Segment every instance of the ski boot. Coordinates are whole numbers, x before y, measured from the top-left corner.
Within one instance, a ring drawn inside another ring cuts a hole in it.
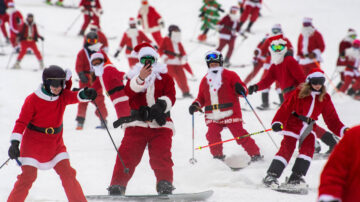
[[[201,42],[202,42],[206,41],[207,37],[207,35],[205,34],[201,34],[198,36],[198,40]]]
[[[216,156],[213,156],[214,159],[218,159],[219,160],[224,161],[226,156],[224,155],[220,155]]]
[[[80,30],[79,34],[77,35],[82,36],[84,36],[84,32],[86,32],[84,30]]]
[[[17,60],[13,67],[11,68],[14,69],[20,69],[21,68],[20,63],[22,61]]]
[[[276,174],[272,173],[268,173],[266,177],[263,180],[263,182],[266,187],[275,188],[278,186],[279,186],[278,178],[277,178]]]
[[[101,124],[98,126],[96,126],[96,129],[105,129],[106,128],[107,120],[101,121]],[[105,123],[104,124],[104,122],[105,122]]]
[[[184,93],[183,94],[183,98],[193,98],[193,95],[188,92]]]
[[[159,195],[167,195],[172,194],[172,192],[175,188],[171,183],[165,180],[160,180],[162,181],[159,181],[156,187],[156,189]]]
[[[76,130],[83,130],[83,129],[85,118],[81,117],[76,117],[77,125]]]
[[[257,155],[255,155],[251,156],[251,158],[250,162],[255,162],[263,160],[264,156],[259,154]]]
[[[251,33],[251,28],[254,22],[249,22],[248,26],[245,31],[246,32]]]
[[[321,150],[321,147],[320,142],[316,139],[315,143],[315,147],[314,154],[319,154]]]
[[[349,90],[348,88],[347,95],[352,96],[354,96],[356,92],[353,88],[350,88]]]
[[[126,187],[118,185],[111,185],[111,186],[107,188],[109,195],[125,195]]]
[[[39,60],[39,64],[40,70],[43,70],[44,68],[44,64],[43,60]]]
[[[268,104],[263,103],[262,105],[261,103],[261,105],[256,108],[263,111],[265,110],[269,110],[270,108]]]
[[[283,192],[289,193],[300,194],[304,195],[308,193],[308,186],[303,178],[301,174],[296,174],[298,173],[293,172],[290,177],[287,177],[284,184],[283,182],[277,189],[278,191]]]

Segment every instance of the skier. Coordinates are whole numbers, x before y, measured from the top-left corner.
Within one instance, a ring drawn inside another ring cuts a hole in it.
[[[221,141],[221,131],[226,127],[229,129],[234,137],[240,137],[249,133],[243,128],[239,96],[246,95],[247,91],[246,86],[235,72],[223,68],[223,57],[221,53],[215,50],[213,51],[207,51],[205,58],[208,69],[208,73],[203,78],[200,84],[198,96],[189,108],[189,113],[192,115],[195,111],[200,111],[202,107],[205,107],[205,121],[208,128],[206,136],[209,143],[210,144]],[[237,144],[242,145],[245,150],[251,158],[251,161],[254,162],[262,159],[264,157],[260,153],[259,148],[251,137],[247,137],[245,138],[237,139]],[[213,157],[213,158],[225,161],[225,156],[223,150],[222,144],[210,147],[210,151]]]
[[[106,94],[111,100],[115,108],[118,118],[128,116],[130,115],[129,98],[125,93],[123,81],[125,73],[117,70],[117,69],[103,53],[98,52],[91,55],[91,64],[95,74],[98,77],[103,90],[107,93]]]
[[[62,7],[63,5],[63,0],[57,0],[55,3],[56,6],[58,6]],[[46,0],[45,3],[49,5],[53,5],[52,4],[51,0]]]
[[[108,53],[109,46],[108,44],[108,40],[105,34],[101,31],[99,26],[98,26],[93,22],[89,25],[90,31],[91,32],[95,32],[98,36],[99,43],[101,43],[102,44],[101,49],[106,53]]]
[[[20,159],[22,172],[18,177],[13,189],[8,199],[8,202],[16,202],[25,201],[29,190],[37,177],[37,170],[47,170],[53,168],[60,177],[64,189],[68,199],[71,202],[82,202],[86,200],[81,187],[79,183],[76,179],[76,171],[71,167],[68,154],[63,141],[63,115],[67,105],[82,102],[87,102],[96,99],[96,90],[89,88],[82,89],[78,92],[70,91],[71,85],[71,70],[64,71],[60,66],[52,65],[43,71],[42,78],[43,82],[36,91],[28,96],[23,105],[18,119],[15,124],[11,138],[11,145],[8,152],[11,159]],[[19,150],[20,141],[21,145]]]
[[[22,26],[19,33],[20,47],[20,52],[17,58],[17,60],[13,67],[13,69],[20,69],[20,63],[27,51],[27,49],[31,49],[34,53],[38,60],[40,65],[40,69],[43,69],[44,67],[42,56],[37,47],[36,43],[38,39],[41,39],[43,42],[45,38],[38,33],[36,24],[34,21],[34,17],[31,13],[27,15],[26,21]]]
[[[123,159],[124,164],[129,168],[129,173],[124,173],[119,158],[117,158],[113,173],[112,180],[108,189],[110,195],[124,195],[127,184],[140,161],[146,146],[149,150],[150,166],[154,171],[157,181],[156,189],[159,194],[171,194],[174,188],[172,184],[173,180],[173,163],[171,153],[172,136],[174,132],[174,125],[170,116],[170,111],[176,100],[174,81],[167,73],[166,65],[158,63],[158,55],[155,49],[149,43],[142,43],[135,47],[134,51],[138,54],[138,58],[140,62],[133,70],[138,70],[138,73],[127,82],[125,89],[126,94],[129,98],[131,113],[130,121],[124,124],[125,132],[124,137],[119,148],[119,153]]]
[[[163,20],[159,13],[158,13],[154,7],[149,5],[148,0],[141,0],[142,4],[138,12],[138,16],[137,17],[139,21],[139,22],[143,27],[145,33],[151,33],[151,34],[153,38],[156,42],[159,47],[162,41],[161,30],[161,29],[165,27],[164,21]]]
[[[360,141],[360,124],[348,130],[335,149],[326,164],[321,174],[318,195],[318,202],[354,202],[359,200],[360,196],[360,188],[358,171],[360,170],[359,163],[360,155],[358,146]]]
[[[12,1],[13,0],[0,0],[0,28],[4,37],[6,41],[6,43],[10,43],[9,37],[7,32],[6,29],[5,24],[8,23],[9,23],[9,15],[6,13],[8,12],[7,10],[9,5],[14,4]]]
[[[18,52],[20,51],[18,35],[20,33],[22,25],[24,23],[22,13],[16,9],[14,3],[12,3],[12,2],[8,4],[7,12],[9,16],[10,37],[10,41],[12,45],[13,48]]]
[[[298,40],[297,58],[300,64],[304,70],[305,75],[308,75],[310,71],[314,68],[318,68],[318,64],[323,61],[322,60],[321,54],[325,51],[325,46],[323,38],[321,34],[318,30],[316,30],[312,23],[312,19],[307,17],[303,19],[303,26],[300,34]]]
[[[100,27],[100,16],[103,12],[102,8],[101,7],[100,0],[81,0],[79,6],[80,10],[84,15],[84,22],[79,33],[80,36],[84,35],[86,29],[90,22],[93,21],[93,23],[99,27]]]
[[[314,152],[315,134],[312,127],[320,114],[322,114],[324,120],[329,129],[338,136],[342,137],[346,129],[346,127],[340,120],[329,95],[324,86],[325,78],[322,70],[318,68],[314,68],[307,77],[305,82],[298,88],[287,94],[287,98],[281,106],[274,117],[272,123],[272,128],[274,132],[280,132],[284,136],[279,150],[271,163],[263,182],[267,186],[273,188],[291,192],[301,192],[308,189],[303,178],[306,174],[310,165]],[[294,163],[290,177],[286,179],[285,183],[279,186],[278,179],[289,162],[298,141],[299,139],[299,154]]]
[[[200,13],[201,12],[199,16],[201,19],[201,20],[203,23],[201,27],[201,30],[204,32],[198,36],[198,40],[201,42],[206,41],[207,37],[207,32],[208,34],[209,29],[215,29],[220,17],[219,11],[222,12],[224,12],[224,10],[222,9],[220,4],[215,0],[203,0],[204,4],[200,9]]]
[[[164,62],[167,66],[168,70],[168,74],[175,80],[182,92],[184,98],[192,98],[184,71],[185,67],[190,65],[187,62],[187,56],[184,48],[181,42],[181,33],[180,28],[176,25],[170,25],[168,29],[169,33],[168,32],[168,37],[164,37],[161,46],[160,44],[159,52]]]
[[[357,35],[355,30],[351,28],[349,28],[347,32],[347,34],[345,38],[340,42],[339,47],[339,54],[337,62],[336,72],[340,73],[340,77],[341,79],[337,86],[337,87],[339,90],[344,81],[344,71],[346,67],[346,62],[345,51],[349,48],[351,48],[354,40],[356,39]],[[349,95],[353,95],[355,93],[352,89],[350,92],[348,92]]]
[[[94,102],[96,103],[99,108],[100,112],[105,120],[105,123],[108,114],[106,108],[104,101],[104,97],[101,85],[99,79],[98,80],[94,74],[94,70],[91,67],[90,61],[91,55],[98,51],[102,52],[101,48],[100,50],[101,45],[98,41],[98,35],[94,32],[90,32],[85,36],[85,41],[84,48],[79,51],[77,55],[76,64],[75,68],[80,80],[79,85],[80,88],[90,87],[94,88],[97,92],[98,96]],[[76,120],[77,124],[76,130],[82,130],[84,125],[87,107],[89,103],[79,103],[78,108]],[[95,113],[100,120],[100,126],[95,127],[101,129],[105,128],[103,121],[102,121],[97,109]]]
[[[126,48],[125,53],[128,60],[129,66],[131,70],[138,62],[137,56],[132,55],[133,48],[139,44],[144,42],[151,43],[152,43],[150,39],[140,30],[138,30],[136,25],[136,21],[132,16],[129,20],[129,27],[123,35],[121,41],[117,50],[115,54],[114,55],[115,59],[119,55],[123,48],[126,46]]]
[[[245,31],[247,32],[251,32],[251,28],[254,23],[257,19],[258,18],[260,9],[262,4],[262,0],[246,0],[244,4],[245,9],[244,10],[240,17],[240,29],[247,19],[250,14],[251,16],[249,20],[250,21]]]
[[[225,45],[228,45],[228,51],[225,57],[224,62],[224,67],[229,67],[230,65],[230,59],[233,51],[236,38],[237,35],[240,29],[240,26],[237,13],[239,9],[235,6],[230,7],[230,13],[223,17],[220,22],[217,23],[217,24],[219,31],[219,45],[216,50],[220,52],[221,52]]]

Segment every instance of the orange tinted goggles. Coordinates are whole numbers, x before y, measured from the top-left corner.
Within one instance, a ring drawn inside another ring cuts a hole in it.
[[[92,44],[94,44],[98,42],[98,39],[92,39],[88,38],[87,41],[87,43]]]

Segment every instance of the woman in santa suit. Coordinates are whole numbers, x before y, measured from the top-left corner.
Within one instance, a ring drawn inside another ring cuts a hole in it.
[[[306,83],[301,84],[295,91],[293,91],[281,106],[272,121],[272,128],[274,132],[281,132],[284,137],[281,143],[281,147],[274,158],[263,181],[266,186],[271,187],[278,186],[278,179],[289,162],[291,158],[298,140],[299,140],[299,154],[295,161],[291,175],[282,186],[285,186],[289,188],[301,187],[306,186],[303,176],[305,176],[309,168],[314,151],[314,145],[316,137],[312,127],[320,114],[322,115],[325,122],[329,129],[335,134],[340,137],[342,137],[346,128],[340,120],[329,95],[324,86],[325,79],[323,71],[318,68],[312,70],[306,79]]]
[[[27,196],[28,192],[36,178],[38,169],[45,170],[53,168],[60,177],[63,186],[69,201],[74,202],[82,202],[86,200],[81,187],[76,178],[76,172],[70,165],[69,156],[63,141],[63,115],[67,104],[74,104],[80,102],[87,102],[95,99],[98,93],[93,89],[83,89],[78,92],[70,91],[71,85],[71,71],[66,72],[58,66],[53,65],[43,71],[43,84],[33,93],[27,97],[24,104],[11,136],[11,145],[9,149],[9,155],[11,159],[15,159],[20,158],[22,173],[20,174],[8,199],[8,202],[17,202],[24,201]],[[18,148],[21,141],[21,149]]]

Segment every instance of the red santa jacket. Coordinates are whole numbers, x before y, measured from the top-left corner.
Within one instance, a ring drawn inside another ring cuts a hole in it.
[[[44,93],[40,86],[36,91],[27,97],[22,107],[19,117],[16,122],[11,136],[11,140],[16,140],[21,141],[20,156],[19,160],[21,161],[22,165],[28,165],[33,166],[39,169],[49,169],[54,167],[59,161],[70,158],[68,154],[62,138],[63,131],[56,134],[47,134],[27,128],[29,123],[38,127],[45,128],[57,128],[61,126],[63,122],[63,116],[66,106],[66,105],[73,104],[83,101],[91,101],[89,100],[84,100],[79,97],[79,92],[73,92],[65,88],[60,96],[50,96]]]
[[[247,90],[245,84],[241,80],[239,76],[235,72],[225,69],[223,69],[221,77],[222,81],[221,87],[215,90],[209,86],[210,79],[208,81],[207,75],[203,78],[200,84],[198,95],[194,102],[198,104],[201,107],[212,106],[216,108],[216,105],[221,104],[228,104],[229,106],[221,109],[205,110],[205,121],[207,125],[211,123],[217,123],[224,124],[238,122],[242,122],[242,117],[239,99],[240,95],[236,93],[235,88],[235,84],[239,83]]]
[[[186,59],[186,53],[184,48],[181,42],[174,42],[168,37],[164,37],[159,49],[160,50],[158,50],[162,58],[165,62],[166,64],[173,65],[181,65],[185,63]]]
[[[270,68],[271,60],[271,56],[269,48],[271,43],[272,42],[268,39],[266,39],[259,48],[261,54],[259,58],[262,59],[265,64],[263,68],[265,69],[269,69]],[[283,39],[287,42],[286,45],[288,52],[292,53],[294,52],[292,44],[288,38],[287,37],[283,37]]]
[[[301,34],[299,35],[298,42],[297,56],[299,57],[299,63],[302,65],[313,63],[314,63],[313,59],[311,59],[305,56],[312,52],[316,54],[316,59],[320,62],[322,61],[321,54],[325,49],[325,44],[322,36],[319,31],[315,30],[313,34],[308,37],[305,37]]]
[[[138,58],[135,56],[131,55],[131,53],[134,47],[139,44],[144,42],[151,43],[152,43],[150,39],[140,30],[137,30],[137,28],[135,33],[132,29],[129,29],[125,32],[124,32],[123,36],[119,45],[119,49],[117,50],[121,51],[126,45],[126,49],[125,52],[127,57],[130,58]]]
[[[262,0],[246,0],[244,4],[245,7],[248,6],[261,8],[262,2]]]
[[[349,48],[345,50],[345,61],[344,63],[346,67],[344,72],[344,76],[346,76],[355,77],[353,76],[359,77],[360,75],[359,71],[360,59],[360,51],[359,49]]]
[[[259,82],[257,83],[258,89],[259,90],[263,90],[269,88],[274,81],[278,81],[281,89],[284,91],[285,90],[284,94],[285,98],[286,99],[288,95],[287,89],[293,88],[294,89],[301,83],[305,81],[305,75],[302,69],[297,62],[292,56],[285,56],[283,62],[279,64],[273,64],[271,65],[269,70],[265,77]]]
[[[26,40],[27,41],[37,41],[40,36],[37,30],[37,27],[35,23],[33,23],[30,25],[26,22],[24,23],[23,24],[20,33],[19,32],[20,41]]]
[[[299,139],[301,132],[309,125],[293,115],[292,112],[295,112],[299,115],[309,117],[314,120],[317,120],[319,115],[322,114],[324,120],[328,128],[335,134],[341,137],[343,136],[345,128],[344,124],[340,120],[329,95],[326,93],[322,102],[319,101],[319,96],[320,92],[311,92],[311,95],[301,99],[299,97],[300,88],[290,93],[289,98],[281,105],[273,119],[272,124],[278,122],[282,124],[284,128],[282,132],[283,135],[287,135]]]
[[[19,33],[23,23],[24,23],[22,13],[21,15],[20,11],[17,10],[15,11],[10,14],[9,15],[9,21],[10,31],[13,33],[17,34]]]
[[[337,62],[337,66],[343,66],[347,65],[345,63],[346,60],[345,59],[345,53],[346,49],[351,48],[352,46],[352,41],[350,39],[352,38],[345,38],[340,42],[339,47],[339,56]]]
[[[79,6],[80,10],[84,10],[86,11],[85,14],[88,15],[96,14],[98,17],[102,10],[101,5],[99,0],[81,0],[79,4]]]
[[[329,201],[337,199],[343,202],[354,202],[359,201],[360,197],[360,177],[359,173],[360,167],[360,151],[359,147],[360,141],[360,125],[359,125],[348,130],[344,136],[337,145],[334,150],[331,154],[323,170],[320,178],[319,193],[318,201],[324,200]]]
[[[108,40],[104,33],[102,31],[98,30],[97,32],[98,38],[100,43],[102,43],[101,49],[105,51],[106,53],[108,50],[108,46],[109,46],[108,44]]]
[[[151,6],[142,6],[139,11],[138,14],[137,18],[139,19],[142,25],[145,32],[152,33],[158,31],[160,31],[161,27],[160,28],[160,23],[162,20],[162,18],[155,8]]]
[[[233,21],[229,15],[227,15],[221,19],[222,20],[218,22],[218,25],[220,28],[219,34],[220,33],[219,37],[220,39],[229,40],[233,37],[236,37],[236,34],[239,32],[240,28],[239,19]]]

